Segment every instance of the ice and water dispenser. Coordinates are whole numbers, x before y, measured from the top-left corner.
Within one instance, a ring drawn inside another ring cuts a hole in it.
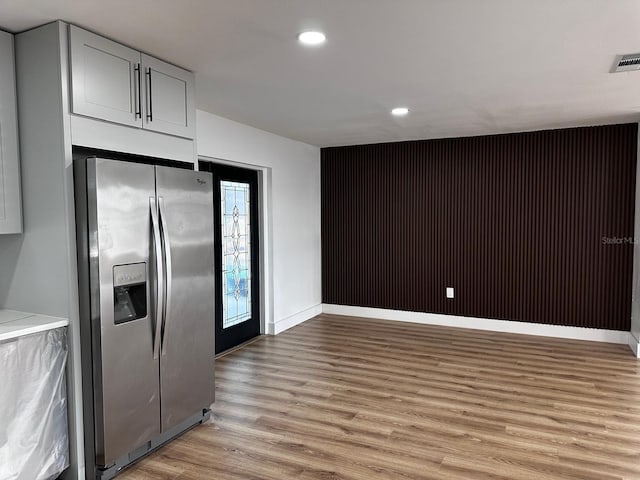
[[[120,324],[146,317],[147,315],[147,285],[146,262],[130,264],[120,265],[113,266],[114,304],[114,324]]]

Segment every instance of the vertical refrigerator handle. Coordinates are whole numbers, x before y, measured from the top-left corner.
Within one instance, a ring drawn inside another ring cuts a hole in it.
[[[164,275],[162,255],[162,245],[155,197],[149,197],[149,203],[152,223],[153,239],[155,254],[156,279],[157,289],[155,296],[156,309],[155,310],[155,321],[153,343],[153,358],[157,360],[159,353],[160,342],[163,311],[164,281]]]
[[[169,320],[169,315],[171,303],[172,280],[171,251],[166,214],[163,197],[158,197],[159,212],[162,237],[162,241],[165,261],[166,283],[166,293],[162,332],[162,355],[166,354],[167,335],[166,328],[167,323]]]

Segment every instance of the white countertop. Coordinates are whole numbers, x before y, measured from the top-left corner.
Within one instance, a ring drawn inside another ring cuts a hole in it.
[[[68,319],[41,315],[10,310],[0,310],[0,341],[6,340],[26,335],[40,332],[61,327],[68,326]]]

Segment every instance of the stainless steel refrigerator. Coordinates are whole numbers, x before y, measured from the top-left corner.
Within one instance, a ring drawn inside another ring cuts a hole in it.
[[[97,158],[75,158],[74,162],[82,355],[86,478],[110,479],[120,470],[187,429],[207,419],[214,399],[214,291],[213,203],[211,174],[205,172]]]

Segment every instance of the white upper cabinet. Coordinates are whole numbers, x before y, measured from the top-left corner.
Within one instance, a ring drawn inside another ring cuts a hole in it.
[[[142,53],[142,63],[146,81],[145,85],[147,102],[145,106],[144,128],[152,129],[159,132],[192,138],[195,136],[195,114],[194,77],[192,73]]]
[[[195,118],[194,77],[192,73],[100,36],[70,25],[70,56],[72,95],[72,113],[186,138],[195,138]]]
[[[0,234],[13,234],[22,232],[22,216],[20,170],[19,163],[17,114],[16,103],[15,74],[14,58],[13,35],[0,31]]]
[[[71,72],[72,86],[72,112],[78,114],[132,126],[142,126],[139,104],[140,95],[138,94],[139,82],[137,78],[140,67],[140,53],[134,50],[107,39],[70,25]]]

